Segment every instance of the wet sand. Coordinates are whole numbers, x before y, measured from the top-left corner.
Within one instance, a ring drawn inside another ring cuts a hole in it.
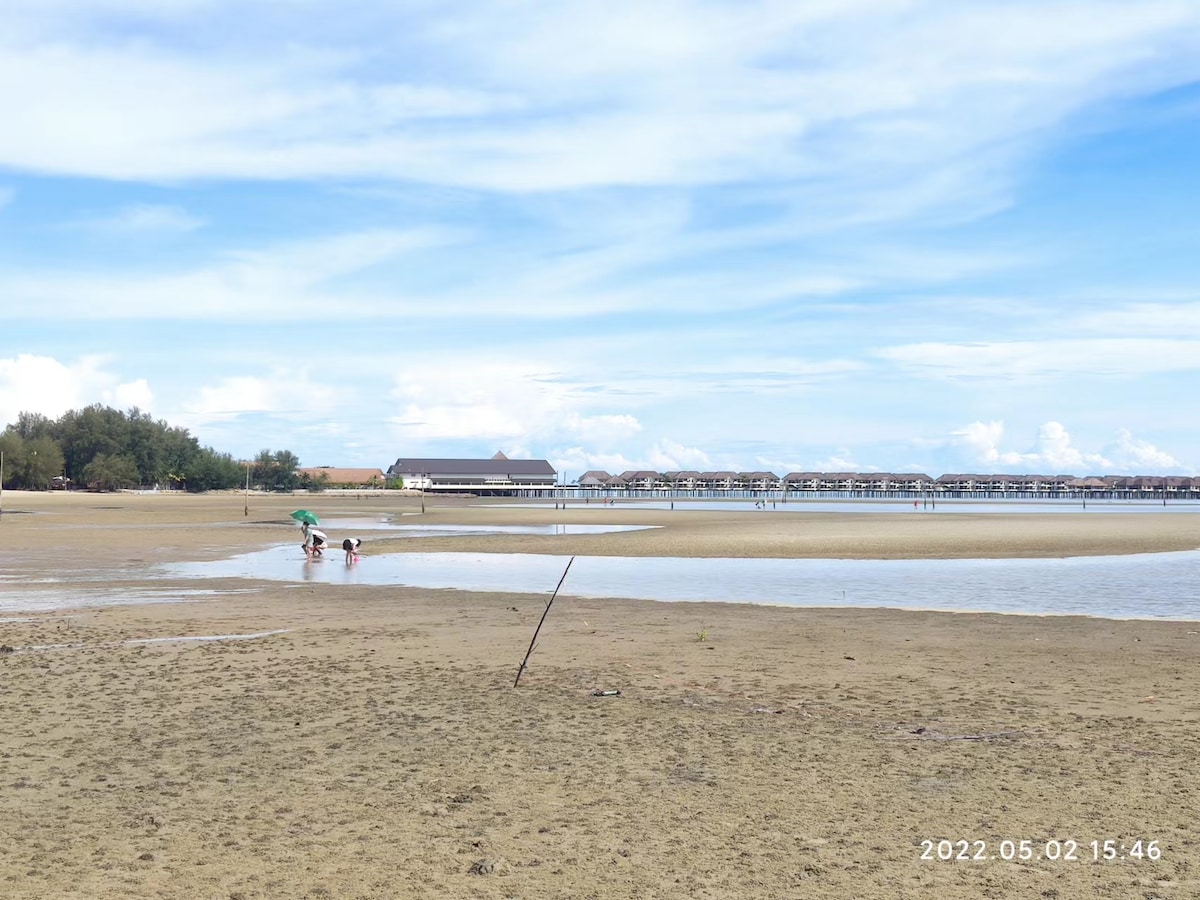
[[[542,584],[524,594],[232,581],[209,586],[251,591],[184,602],[0,615],[0,721],[0,895],[22,897],[943,898],[1200,896],[1200,837],[1196,833],[1199,624],[575,599],[556,600],[518,689],[512,683],[548,596]],[[404,540],[409,549],[693,556],[1006,556],[1138,552],[1200,548],[1200,529],[1188,514],[853,514],[576,509],[481,509],[430,501],[423,522],[662,524],[653,531],[573,536],[505,535]],[[216,496],[35,495],[5,492],[0,520],[0,570],[14,578],[58,576],[67,587],[90,571],[111,569],[111,583],[137,591],[137,562],[208,559],[299,537],[286,513],[303,505],[330,517],[419,510],[419,497],[268,497]],[[923,839],[966,841],[969,855],[1018,855],[1023,839],[1036,857],[1075,846],[1075,859],[921,861]],[[1128,846],[1153,840],[1161,858],[1093,860],[1092,840]],[[367,542],[364,553],[400,548],[395,541]],[[224,635],[245,639],[135,641]]]

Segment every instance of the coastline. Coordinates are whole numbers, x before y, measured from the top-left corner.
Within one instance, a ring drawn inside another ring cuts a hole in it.
[[[1200,791],[1194,682],[1200,649],[1196,623],[633,600],[556,600],[518,689],[511,683],[548,597],[373,586],[255,582],[251,593],[177,602],[0,615],[4,701],[0,706],[0,834],[0,891],[18,896],[239,897],[909,897],[1190,895],[1200,890],[1200,853],[1186,799]],[[81,502],[6,493],[0,527],[0,567],[20,577],[112,568],[116,585],[137,589],[137,563],[211,559],[293,538],[290,508],[323,508],[324,497],[252,497],[245,517],[241,496],[89,495]],[[440,549],[522,553],[541,545],[706,554],[719,544],[803,555],[832,547],[948,554],[1026,550],[1045,537],[1026,521],[970,518],[935,527],[897,519],[797,518],[784,530],[774,512],[719,514],[622,510],[585,510],[584,522],[633,524],[671,518],[656,532],[550,537],[511,535],[418,539]],[[1108,513],[1102,526],[1055,514],[1056,551],[1150,552],[1200,547],[1191,516]],[[1075,840],[1086,859],[966,862],[921,859],[921,840]],[[431,506],[422,521],[545,522],[579,512]],[[1162,858],[1092,861],[1089,840],[1159,840]],[[373,500],[329,502],[330,517],[374,514]],[[243,640],[137,641],[256,634]],[[24,647],[67,643],[71,648],[27,652]]]
[[[154,530],[153,548],[162,559],[206,558],[188,551],[206,547],[233,549],[267,545],[293,536],[289,510],[305,505],[320,508],[329,518],[386,515],[429,526],[468,522],[480,525],[585,524],[651,526],[645,530],[591,535],[496,534],[417,538],[371,534],[372,543],[385,552],[434,552],[447,549],[489,553],[549,553],[555,555],[871,559],[1052,557],[1132,554],[1200,549],[1200,504],[1195,513],[1124,512],[980,513],[944,509],[908,512],[850,513],[740,509],[727,511],[642,509],[635,506],[573,506],[563,509],[410,494],[391,496],[239,494],[39,493],[6,491],[0,536],[0,551],[33,552],[65,535],[73,553],[88,554],[108,531]],[[145,552],[147,541],[131,536],[129,548]]]

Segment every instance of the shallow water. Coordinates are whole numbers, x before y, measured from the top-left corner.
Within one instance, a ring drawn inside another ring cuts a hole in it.
[[[1111,618],[1200,619],[1200,552],[1187,552],[1058,559],[940,560],[720,559],[577,557],[564,584],[563,594],[594,598],[613,597],[669,601],[719,601],[809,607],[850,606],[1040,614],[1084,614]],[[196,601],[254,590],[249,585],[242,591],[183,588],[165,582],[237,579],[358,585],[388,585],[515,593],[547,597],[568,563],[565,556],[527,554],[421,553],[371,554],[369,540],[359,563],[347,566],[336,541],[323,560],[307,563],[296,542],[290,542],[221,560],[163,565],[131,564],[116,570],[43,572],[36,578],[0,571],[0,612],[17,614],[96,605]],[[639,526],[417,526],[386,527],[412,537],[522,531],[529,533],[591,533],[632,529]],[[115,590],[107,585],[117,581],[142,581],[136,588]],[[337,521],[339,528],[379,521],[346,519]]]
[[[376,531],[387,532],[391,536],[420,537],[457,536],[473,536],[493,534],[564,535],[597,534],[642,530],[661,526],[588,524],[474,525],[439,524],[435,525],[394,523],[386,516],[379,517],[333,518],[324,521],[320,527],[327,533],[335,546],[340,546],[340,540],[334,540],[334,535],[358,534]]]
[[[1112,618],[1200,619],[1200,551],[1056,559],[858,560],[800,559],[715,559],[576,557],[561,593],[592,598],[616,597],[669,601],[720,601],[807,607],[849,606],[1039,614],[1082,614]],[[308,564],[290,544],[214,562],[173,564],[156,568],[152,578],[238,578],[353,585],[385,585],[521,593],[547,598],[565,569],[567,557],[529,554],[403,553],[366,556],[348,567],[339,555]]]
[[[124,589],[117,591],[105,586],[105,580],[115,580],[116,576],[95,575],[86,581],[70,582],[71,587],[55,587],[63,581],[57,579],[21,580],[19,588],[7,588],[0,596],[0,612],[41,613],[64,609],[114,605],[194,601],[222,596],[253,593],[253,589],[233,590],[186,589],[182,590],[154,586],[132,590]],[[9,619],[0,621],[21,621],[21,619]],[[122,573],[122,578],[129,577],[129,573]]]
[[[766,513],[804,512],[837,513],[913,513],[927,514],[966,513],[974,514],[1015,513],[1025,514],[1036,513],[1054,514],[1071,513],[1176,513],[1200,515],[1200,503],[1177,501],[1164,504],[1160,501],[1093,500],[1084,505],[1081,501],[1047,500],[1019,500],[995,501],[960,499],[942,499],[933,504],[919,501],[915,508],[911,499],[842,500],[766,500],[765,509],[757,507],[755,499],[719,500],[617,500],[613,506],[606,506],[598,499],[589,504],[579,500],[568,500],[565,507],[571,510],[604,509],[641,509],[691,511],[712,511]],[[493,508],[555,509],[555,503],[549,502],[510,504],[481,503],[475,505]]]

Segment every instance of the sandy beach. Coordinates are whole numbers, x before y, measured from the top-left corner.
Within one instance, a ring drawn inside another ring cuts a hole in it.
[[[1197,829],[1200,623],[578,599],[563,585],[518,688],[512,682],[550,593],[542,584],[523,594],[224,579],[203,585],[219,593],[164,602],[0,613],[0,896],[179,898],[1167,898],[1200,898],[1200,833]],[[498,535],[370,540],[363,554],[447,550],[620,556],[914,558],[1065,556],[1193,550],[1200,546],[1200,518],[1185,514],[848,514],[480,506],[428,498],[421,522],[453,524],[651,524],[652,530],[590,535]],[[5,491],[0,526],[0,593],[39,579],[64,592],[99,578],[136,598],[148,563],[219,558],[300,538],[287,513],[300,505],[328,517],[420,512],[419,496],[32,494]],[[336,546],[325,565],[343,565]]]

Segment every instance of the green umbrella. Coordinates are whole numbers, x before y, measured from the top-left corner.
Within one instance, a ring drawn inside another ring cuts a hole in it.
[[[313,513],[304,509],[299,509],[294,511],[290,514],[292,518],[304,523],[315,526],[320,524],[317,516]]]

